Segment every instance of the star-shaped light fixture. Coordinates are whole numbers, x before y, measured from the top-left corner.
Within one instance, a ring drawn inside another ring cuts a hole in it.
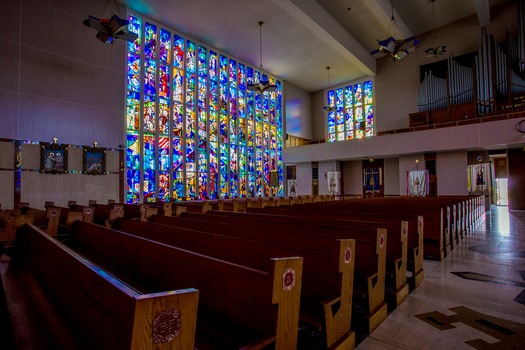
[[[442,55],[446,52],[446,46],[442,45],[439,46],[431,47],[426,50],[425,49],[426,57],[431,58],[435,58]],[[434,4],[435,0],[430,0],[430,1],[432,5],[432,11],[433,27],[435,30],[435,21],[434,8]],[[434,44],[436,40],[436,39],[435,35],[434,38]]]
[[[266,81],[262,80],[262,72],[263,68],[262,61],[262,26],[264,23],[263,21],[259,21],[258,24],[259,24],[260,50],[260,70],[261,76],[260,74],[259,82],[255,82],[251,84],[248,84],[247,89],[250,91],[254,91],[258,93],[262,93],[267,91],[269,92],[277,90],[277,86],[272,84],[271,85],[269,81]]]
[[[390,55],[393,62],[397,61],[402,59],[415,50],[415,47],[420,43],[414,36],[404,39],[395,21],[394,14],[393,0],[392,1],[392,10],[390,23],[386,32],[383,40],[378,40],[379,48],[371,52],[372,56],[377,59]],[[396,29],[399,34],[398,39],[396,39],[395,33]]]

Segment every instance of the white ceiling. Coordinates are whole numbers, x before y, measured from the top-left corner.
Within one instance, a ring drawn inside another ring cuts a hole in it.
[[[378,39],[383,39],[391,18],[391,0],[120,0],[132,10],[149,17],[165,25],[212,46],[255,67],[259,67],[259,21],[265,21],[262,30],[262,61],[264,70],[310,92],[326,88],[328,81],[326,66],[330,66],[330,85],[335,85],[376,73],[376,62],[368,53],[376,48]],[[455,21],[476,14],[482,26],[490,22],[490,8],[508,0],[434,0],[434,21],[432,13],[432,0],[394,0],[394,19],[405,37],[421,34]]]

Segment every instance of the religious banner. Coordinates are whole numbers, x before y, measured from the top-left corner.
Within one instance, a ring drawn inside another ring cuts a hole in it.
[[[335,195],[339,194],[339,172],[327,172],[328,192],[328,194]]]
[[[426,197],[429,192],[429,175],[428,170],[415,170],[411,171],[407,171],[407,195],[414,196]]]
[[[297,186],[298,184],[296,179],[288,179],[287,182],[288,193],[288,197],[293,197],[297,196]]]
[[[490,171],[490,167],[489,163],[484,163],[482,164],[468,165],[468,189],[469,193],[480,193],[488,194],[490,187],[491,180]]]
[[[381,168],[369,168],[364,170],[364,183],[365,193],[366,197],[373,197],[375,193],[380,193],[382,183]]]

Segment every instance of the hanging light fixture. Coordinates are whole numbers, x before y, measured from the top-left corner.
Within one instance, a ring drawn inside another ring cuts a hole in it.
[[[426,50],[425,51],[427,57],[430,58],[435,58],[438,56],[443,55],[446,51],[446,46],[442,45],[441,46],[437,46],[431,47]],[[430,0],[432,7],[433,28],[434,30],[435,28],[435,21],[434,8],[434,4],[435,0]],[[434,35],[434,43],[435,45],[436,38]]]
[[[392,11],[391,9],[391,20],[383,40],[378,40],[379,48],[371,52],[372,56],[377,59],[381,58],[387,55],[391,55],[391,60],[395,62],[406,57],[410,53],[414,51],[419,42],[414,36],[406,39],[403,36],[395,21],[394,14],[393,0],[391,2]],[[395,34],[396,28],[400,39],[396,39]]]
[[[263,69],[262,60],[262,25],[264,24],[263,20],[258,22],[259,26],[260,48],[260,75],[259,82],[257,83],[248,84],[247,89],[250,91],[254,91],[258,93],[262,93],[266,91],[273,91],[277,90],[277,86],[272,84],[271,85],[269,81],[266,81],[262,80],[262,73]]]
[[[328,104],[322,108],[322,111],[329,112],[335,111],[335,106],[331,105],[329,100],[328,103]],[[328,81],[327,87],[330,87],[330,83],[329,74],[330,66],[328,66],[326,67],[327,73],[327,83]]]
[[[97,30],[96,38],[106,44],[114,44],[114,40],[119,39],[131,42],[135,41],[139,36],[135,33],[130,31],[128,27],[129,21],[118,16],[114,10],[119,8],[120,5],[119,0],[108,0],[106,7],[106,18],[100,19],[94,16],[88,15],[88,19],[83,21],[84,25]],[[112,14],[112,17],[108,16]]]

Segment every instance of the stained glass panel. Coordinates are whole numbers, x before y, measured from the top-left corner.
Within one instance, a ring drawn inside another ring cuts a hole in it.
[[[127,99],[126,120],[126,124],[127,130],[135,131],[139,131],[140,109],[140,95],[138,92],[128,91]]]
[[[355,85],[354,86],[354,102],[355,106],[359,106],[361,105],[363,101],[362,88],[362,84],[357,84]]]
[[[160,61],[161,61],[166,64],[170,64],[171,62],[171,35],[169,31],[162,29],[160,29],[160,42],[159,55]]]
[[[146,22],[145,25],[145,33],[144,54],[146,58],[155,58],[156,56],[157,34],[157,26]]]
[[[128,18],[129,22],[128,26],[128,30],[133,33],[137,34],[137,39],[133,42],[128,42],[128,52],[130,53],[134,53],[138,55],[140,55],[141,51],[141,26],[142,20],[139,18],[129,14]]]
[[[195,72],[196,64],[196,54],[195,52],[196,46],[194,42],[188,40],[187,42],[186,61],[186,70],[189,72]]]
[[[127,87],[128,91],[140,91],[140,56],[129,53],[128,56],[127,79]]]
[[[182,140],[179,138],[174,138],[173,141],[173,172],[178,172],[183,170],[183,157]]]
[[[162,64],[159,68],[159,89],[158,93],[159,97],[168,98],[169,98],[170,94],[170,70],[169,66],[163,65]]]
[[[373,100],[372,89],[372,83],[371,81],[367,81],[363,84],[364,88],[364,103],[367,104],[372,104]]]
[[[163,99],[159,99],[159,116],[158,120],[159,128],[159,134],[164,135],[168,135],[169,133],[169,112],[170,108],[169,107],[169,100]]]
[[[178,199],[183,199],[185,195],[184,187],[184,173],[182,172],[173,172],[174,179],[173,182],[173,199],[177,200]]]
[[[143,129],[145,133],[155,133],[156,124],[155,115],[155,98],[151,96],[145,96],[144,99],[144,116],[143,125],[144,125]]]
[[[156,94],[156,61],[152,59],[148,59],[146,60],[145,60],[144,83],[144,92],[145,94],[154,95]]]
[[[174,49],[173,47],[174,53],[174,67],[181,68],[183,68],[184,62],[184,39],[181,37],[175,34],[174,39]]]

